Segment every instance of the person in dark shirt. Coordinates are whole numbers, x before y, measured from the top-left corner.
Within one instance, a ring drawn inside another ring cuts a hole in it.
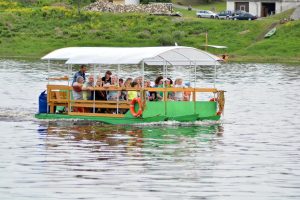
[[[73,78],[72,86],[75,81],[76,83],[77,77],[81,76],[82,77],[83,77],[85,83],[86,79],[85,73],[87,70],[87,66],[85,65],[81,65],[80,70],[81,71],[76,72]]]
[[[112,75],[111,71],[106,71],[105,75],[106,76],[102,77],[102,84],[103,86],[109,84],[107,83],[111,84],[111,75]]]

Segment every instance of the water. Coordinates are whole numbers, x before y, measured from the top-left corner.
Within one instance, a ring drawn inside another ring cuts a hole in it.
[[[265,199],[300,199],[300,100],[298,92],[300,88],[300,66],[290,66],[278,64],[230,64],[221,66],[218,70],[217,87],[226,90],[225,116],[218,122],[197,122],[193,124],[180,124],[172,122],[134,126],[111,126],[93,122],[71,121],[40,121],[33,118],[38,106],[37,99],[40,92],[44,90],[47,76],[45,63],[2,60],[0,64],[0,129],[2,142],[0,146],[0,199],[133,199]],[[198,71],[199,86],[212,85],[212,69],[203,69]],[[171,73],[188,78],[184,68]],[[146,74],[149,78],[157,74],[157,70],[149,70]],[[55,66],[56,73],[65,73],[64,67]],[[122,76],[130,74],[133,69],[125,69]]]

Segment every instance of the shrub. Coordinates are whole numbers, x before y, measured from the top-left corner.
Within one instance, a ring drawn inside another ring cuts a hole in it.
[[[152,36],[151,35],[150,31],[147,30],[143,30],[145,31],[139,32],[137,34],[137,38],[142,39],[148,39]]]
[[[174,39],[176,40],[180,40],[185,37],[185,32],[183,31],[174,31],[172,34]]]
[[[72,16],[72,11],[64,7],[52,6],[45,6],[41,8],[42,16],[47,17],[45,16],[50,17],[59,17],[61,18],[67,16]]]
[[[170,35],[166,34],[163,34],[159,36],[158,41],[160,44],[160,45],[165,46],[172,45],[174,44],[174,40],[173,39]]]
[[[12,14],[15,14],[19,16],[31,16],[34,12],[35,11],[31,8],[9,8],[4,11]]]

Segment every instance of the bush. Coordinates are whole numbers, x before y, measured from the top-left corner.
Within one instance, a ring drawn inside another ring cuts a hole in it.
[[[180,40],[185,37],[185,32],[183,31],[174,31],[172,34],[174,39],[176,40]]]
[[[138,32],[137,34],[137,38],[142,39],[147,39],[151,38],[151,33],[149,32],[151,31],[145,30],[141,32]]]
[[[165,46],[173,45],[174,44],[174,40],[173,39],[170,35],[166,34],[163,34],[159,36],[158,41],[160,44],[160,45]]]

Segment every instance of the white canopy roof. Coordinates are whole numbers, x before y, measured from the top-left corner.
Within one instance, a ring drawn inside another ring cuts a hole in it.
[[[59,60],[66,61],[66,64],[139,64],[143,61],[149,65],[183,65],[187,66],[194,65],[219,65],[220,58],[209,53],[195,48],[190,47],[178,46],[172,46],[170,47],[72,47],[59,49],[52,52],[43,57],[42,56],[42,60]]]

